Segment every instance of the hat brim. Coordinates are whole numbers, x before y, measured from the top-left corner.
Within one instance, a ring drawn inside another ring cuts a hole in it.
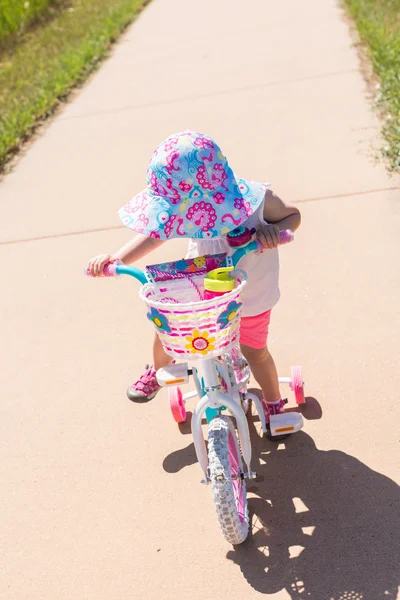
[[[164,197],[153,195],[146,189],[135,196],[117,212],[123,224],[134,231],[156,239],[167,240],[175,238],[213,238],[225,235],[243,223],[256,211],[263,201],[269,184],[240,178],[236,178],[239,193],[234,197],[222,200],[218,205],[208,193],[189,194],[187,200],[181,200],[178,204],[174,204]]]

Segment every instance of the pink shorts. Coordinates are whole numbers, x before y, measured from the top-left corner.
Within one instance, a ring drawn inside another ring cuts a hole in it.
[[[249,347],[257,349],[261,349],[266,346],[270,321],[271,309],[261,314],[249,317],[242,317],[240,327],[240,343]]]

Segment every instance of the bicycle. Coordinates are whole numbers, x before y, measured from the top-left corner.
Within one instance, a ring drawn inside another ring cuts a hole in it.
[[[218,518],[225,540],[234,545],[242,543],[248,536],[249,522],[245,480],[257,477],[251,470],[251,443],[246,415],[250,400],[256,406],[264,435],[268,431],[262,403],[256,395],[247,391],[247,384],[250,378],[250,368],[240,352],[239,335],[241,308],[241,296],[247,280],[246,272],[236,268],[244,255],[261,250],[259,242],[253,239],[253,232],[241,226],[227,235],[228,243],[236,249],[231,257],[226,254],[211,255],[169,263],[147,266],[145,272],[118,262],[104,266],[104,276],[131,275],[143,284],[138,293],[149,309],[147,317],[153,322],[166,353],[176,360],[194,361],[201,365],[203,374],[201,378],[197,366],[189,367],[188,362],[176,362],[157,371],[157,378],[160,385],[168,388],[172,414],[177,423],[186,420],[185,401],[198,395],[199,401],[194,409],[191,424],[196,455],[204,475],[202,482],[211,485]],[[224,267],[234,267],[232,273],[236,279],[236,288],[212,300],[203,300],[203,283],[205,274]],[[270,416],[269,430],[272,437],[294,433],[303,427],[302,414],[293,412]],[[292,367],[292,378],[280,378],[280,383],[289,383],[294,391],[297,404],[305,403],[303,384],[300,367]],[[188,383],[190,377],[194,379],[195,389],[184,396],[178,386]],[[280,244],[293,241],[292,231],[281,231]],[[208,422],[208,445],[206,445],[202,429],[203,414]],[[228,410],[233,419],[224,413]]]

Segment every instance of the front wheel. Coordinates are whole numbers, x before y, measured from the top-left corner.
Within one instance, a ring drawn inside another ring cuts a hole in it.
[[[215,417],[210,423],[208,431],[208,454],[211,485],[218,518],[225,540],[234,545],[240,544],[248,537],[249,523],[246,488],[239,445],[235,429],[230,418],[225,416]]]

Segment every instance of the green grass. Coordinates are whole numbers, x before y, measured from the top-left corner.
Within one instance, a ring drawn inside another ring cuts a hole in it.
[[[60,0],[0,0],[0,42],[6,39],[13,34],[20,32],[30,23],[36,20],[45,13],[45,9],[51,4],[55,4],[60,2]]]
[[[64,97],[72,87],[84,79],[91,71],[102,56],[106,53],[111,41],[115,40],[128,23],[132,21],[147,0],[69,0],[51,14],[44,23],[34,26],[26,31],[23,36],[14,37],[0,53],[0,167],[28,136],[38,122],[53,110],[59,99]]]
[[[345,0],[349,10],[355,21],[361,38],[367,45],[372,62],[372,66],[380,81],[380,87],[377,99],[377,103],[383,114],[384,123],[382,132],[387,142],[382,152],[389,160],[391,170],[400,172],[400,0]]]

